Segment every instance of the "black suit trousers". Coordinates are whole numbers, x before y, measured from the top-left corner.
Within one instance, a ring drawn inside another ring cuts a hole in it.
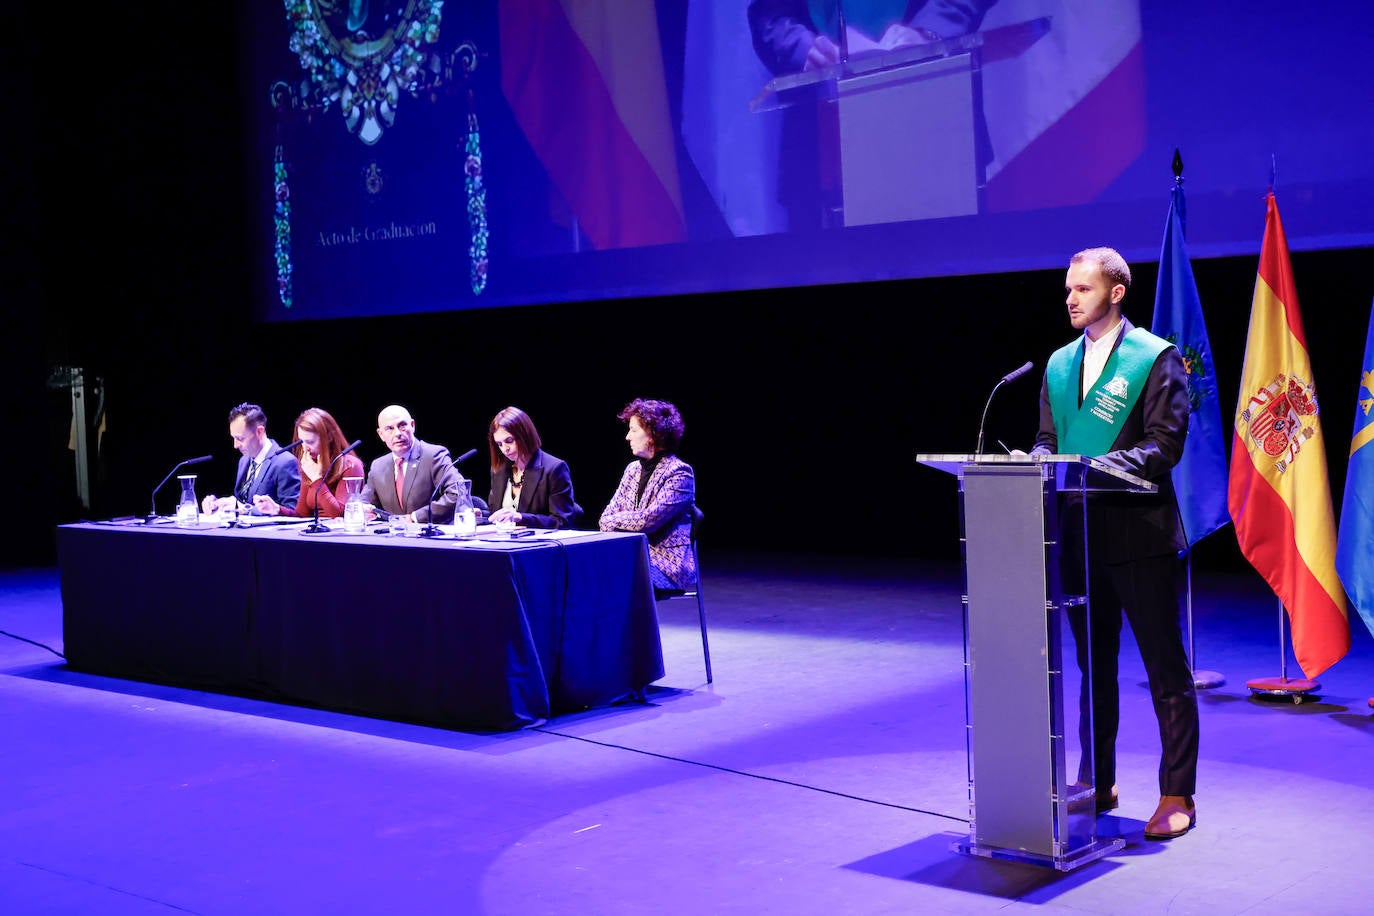
[[[1084,750],[1078,779],[1091,780],[1103,795],[1116,783],[1116,745],[1120,715],[1118,664],[1123,611],[1138,645],[1146,672],[1162,747],[1159,775],[1160,795],[1193,795],[1195,791],[1199,742],[1199,716],[1192,669],[1183,642],[1179,618],[1183,562],[1172,554],[1145,557],[1115,564],[1092,563],[1088,609],[1080,606],[1070,609],[1069,616],[1080,672],[1091,670],[1091,678],[1084,676],[1080,684],[1080,742]],[[1088,730],[1092,730],[1092,766],[1088,767]],[[1086,622],[1091,621],[1091,655]]]

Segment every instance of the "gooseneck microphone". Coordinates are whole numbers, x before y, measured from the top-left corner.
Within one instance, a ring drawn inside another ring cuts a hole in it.
[[[176,465],[153,490],[150,499],[150,512],[145,518],[145,523],[150,523],[158,518],[155,501],[157,493],[166,482],[182,468],[188,466],[206,462],[212,460],[213,455],[206,455],[185,460]]]
[[[1002,377],[992,390],[986,403],[979,426],[975,455],[984,455],[984,440],[985,426],[988,410],[993,398],[1002,385],[1015,380],[1031,371],[1034,365],[1030,360]]]
[[[274,458],[279,454],[290,451],[304,443],[302,439],[298,439],[288,445],[276,448],[263,459],[263,464]]]
[[[847,68],[849,61],[849,52],[847,32],[847,25],[843,1],[837,4],[837,31],[841,66]]]
[[[314,534],[327,533],[330,529],[320,523],[319,518],[320,495],[319,490],[321,486],[325,486],[329,477],[338,461],[358,447],[364,441],[360,439],[354,441],[333,458],[330,464],[315,484],[315,490],[314,511],[312,524],[302,530],[302,534]]]
[[[437,500],[440,493],[444,488],[444,484],[442,482],[435,487],[428,505],[428,520],[426,524],[418,533],[420,537],[437,537],[442,535],[442,530],[433,522],[433,503]]]
[[[434,489],[429,502],[429,518],[427,523],[419,532],[420,537],[435,537],[442,536],[442,529],[433,522],[433,504],[437,499],[444,486],[442,482]],[[477,454],[478,450],[474,448],[467,451],[452,461],[455,466],[471,458]]]

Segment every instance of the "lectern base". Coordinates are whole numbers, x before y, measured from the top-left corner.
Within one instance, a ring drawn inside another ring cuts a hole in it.
[[[971,837],[951,844],[951,850],[964,854],[1006,861],[1012,861],[1052,867],[1059,871],[1066,872],[1102,858],[1117,850],[1124,848],[1125,842],[1123,838],[1097,838],[1088,843],[1057,856],[1051,856],[994,846],[980,845]]]

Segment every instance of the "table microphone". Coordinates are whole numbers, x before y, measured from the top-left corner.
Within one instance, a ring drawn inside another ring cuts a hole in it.
[[[260,463],[260,467],[264,467],[279,454],[290,451],[303,443],[304,439],[298,439],[288,445],[283,447],[278,447],[263,457]],[[253,507],[250,505],[248,508],[251,513]]]
[[[1001,386],[1022,376],[1032,370],[1033,363],[1028,361],[1019,368],[1003,376],[993,388],[985,405],[978,432],[977,444],[975,455],[983,455],[984,431],[988,409],[994,396]]]
[[[264,464],[274,458],[279,454],[290,451],[304,443],[302,439],[298,439],[288,445],[279,447],[266,456],[263,460]]]
[[[354,441],[338,454],[334,458],[316,483],[315,488],[315,504],[312,524],[302,530],[302,534],[314,534],[327,533],[330,529],[319,522],[319,508],[320,502],[319,487],[325,485],[329,476],[337,462],[356,448],[362,443],[362,439]],[[293,445],[281,451],[289,450]]]
[[[145,523],[150,523],[158,518],[155,505],[156,495],[163,485],[182,468],[187,466],[206,462],[212,459],[213,455],[205,455],[199,457],[185,460],[176,465],[162,481],[153,489],[150,501],[150,512],[145,518]]]
[[[419,532],[420,537],[438,537],[443,535],[442,529],[433,522],[433,510],[432,505],[445,485],[441,482],[432,493],[429,503],[429,521]],[[453,461],[454,466],[475,456],[478,450],[474,448],[467,451]]]

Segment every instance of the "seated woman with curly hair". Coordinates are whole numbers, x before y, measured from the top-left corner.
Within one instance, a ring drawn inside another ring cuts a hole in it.
[[[693,468],[676,455],[685,427],[678,409],[671,402],[636,398],[617,415],[628,424],[626,440],[635,459],[625,469],[616,492],[600,517],[599,528],[603,531],[639,531],[648,536],[652,581],[656,591],[689,589],[696,584],[697,571],[690,543],[692,512],[696,500]]]

